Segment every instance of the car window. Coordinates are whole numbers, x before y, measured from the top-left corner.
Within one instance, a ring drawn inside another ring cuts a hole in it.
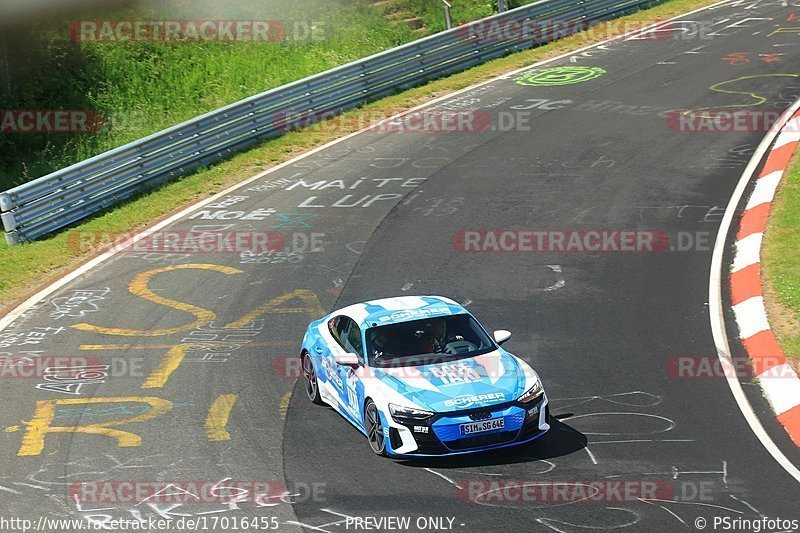
[[[331,334],[338,344],[344,347],[344,338],[343,334],[347,325],[347,317],[337,316],[338,317],[331,318],[328,322],[328,327]]]
[[[424,360],[430,363],[434,361],[441,362],[480,355],[496,349],[496,345],[474,318],[470,314],[463,313],[450,316],[408,321],[373,327],[367,330],[367,350],[370,360],[370,365],[381,366],[390,366],[396,364],[416,364]]]
[[[349,327],[348,327],[345,345],[346,345],[347,350],[358,355],[362,360],[363,350],[360,328],[355,321],[348,319]]]
[[[330,332],[339,345],[348,352],[355,353],[363,362],[363,346],[360,329],[356,322],[345,316],[339,316],[331,319],[328,324]]]

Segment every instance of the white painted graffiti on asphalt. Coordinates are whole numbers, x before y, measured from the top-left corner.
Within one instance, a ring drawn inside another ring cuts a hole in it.
[[[253,321],[245,327],[237,328],[226,328],[212,324],[197,328],[189,332],[188,336],[182,339],[182,343],[194,345],[188,350],[183,362],[220,363],[225,363],[231,354],[246,345],[252,343],[264,328],[265,320],[259,319]]]
[[[54,319],[60,319],[65,317],[74,318],[79,318],[83,317],[87,314],[99,311],[97,303],[105,299],[106,295],[110,292],[110,288],[107,287],[103,289],[85,290],[75,290],[71,291],[66,295],[53,298],[51,302],[55,309],[49,316]]]
[[[287,178],[281,178],[274,180],[266,180],[260,183],[245,189],[246,192],[265,192],[276,189],[282,189],[294,182],[300,177],[302,176],[302,173],[297,173],[292,176]]]
[[[7,348],[17,346],[36,345],[40,343],[49,335],[57,335],[66,329],[62,327],[34,327],[31,331],[21,332],[4,332],[0,333],[0,348]]]
[[[91,385],[102,384],[108,376],[109,365],[79,365],[75,366],[67,366],[49,367],[44,370],[43,377],[46,383],[40,383],[36,385],[36,389],[73,395],[78,395],[84,385]]]
[[[315,191],[321,191],[329,188],[333,189],[344,190],[362,189],[371,187],[379,189],[385,189],[394,186],[402,188],[416,188],[423,182],[425,178],[402,178],[398,177],[378,178],[367,178],[361,177],[353,181],[340,179],[336,180],[320,180],[313,182],[307,182],[303,180],[299,180],[286,188],[286,190],[293,190],[299,187]],[[398,193],[382,193],[362,195],[346,194],[334,202],[322,200],[320,196],[309,196],[298,205],[299,208],[323,208],[327,207],[342,208],[359,207],[368,208],[378,202],[396,200],[400,199],[405,195]]]
[[[251,211],[214,210],[210,210],[206,209],[198,211],[189,216],[191,220],[199,218],[202,220],[252,220],[262,221],[276,212],[275,208],[264,208]]]

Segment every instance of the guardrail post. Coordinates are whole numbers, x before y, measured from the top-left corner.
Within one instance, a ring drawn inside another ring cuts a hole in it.
[[[2,221],[6,233],[9,233],[17,229],[17,223],[15,218],[13,212],[8,212],[0,214],[0,218]]]
[[[442,0],[444,5],[443,9],[445,18],[446,26],[448,30],[452,29],[451,10],[451,4],[446,0]]]
[[[9,245],[15,245],[19,243],[19,233],[16,231],[17,225],[13,212],[8,212],[0,214],[1,220],[6,233],[6,240]]]
[[[10,233],[6,233],[5,235],[6,241],[9,246],[13,246],[19,244],[20,240],[19,239],[19,234],[16,232],[12,232]]]
[[[7,211],[11,210],[14,206],[12,200],[8,194],[2,193],[0,196],[0,211]]]

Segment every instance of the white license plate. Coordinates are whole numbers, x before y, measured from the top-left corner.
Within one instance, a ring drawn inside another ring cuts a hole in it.
[[[462,424],[459,427],[461,435],[469,435],[504,428],[504,418],[498,418],[494,419],[490,419],[478,422]]]

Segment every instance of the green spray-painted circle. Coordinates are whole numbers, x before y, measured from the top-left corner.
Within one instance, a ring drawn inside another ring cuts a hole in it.
[[[560,67],[554,67],[528,72],[514,79],[517,84],[528,86],[559,86],[579,83],[594,79],[606,73],[604,69],[597,67],[573,66],[562,66]]]

